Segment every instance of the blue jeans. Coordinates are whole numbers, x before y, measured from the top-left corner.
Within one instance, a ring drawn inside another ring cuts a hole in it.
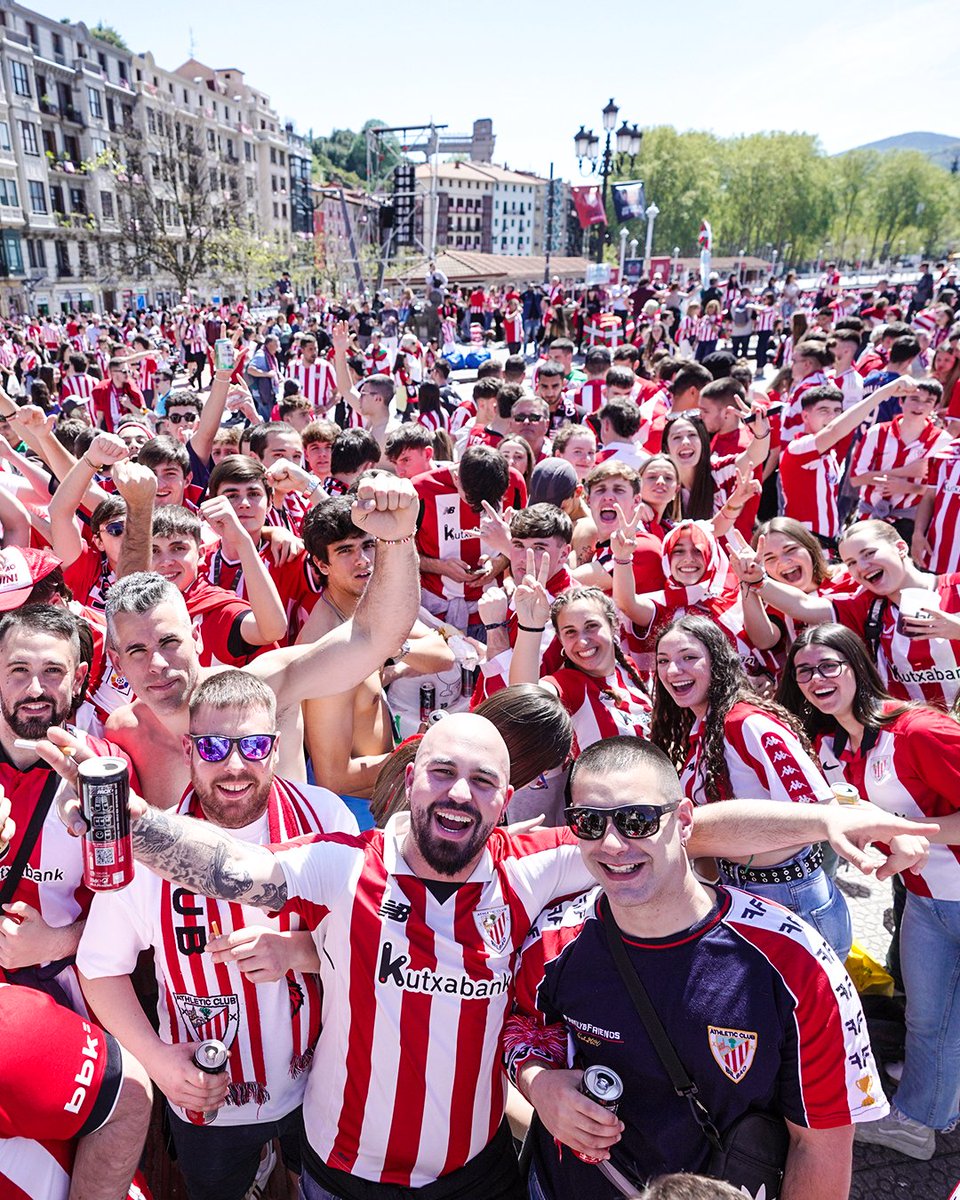
[[[529,1200],[547,1200],[546,1195],[540,1183],[535,1167],[531,1164],[528,1180],[528,1196]]]
[[[906,1002],[906,1036],[904,1070],[894,1103],[903,1114],[934,1130],[949,1130],[960,1118],[960,901],[938,901],[908,892],[900,934],[900,954]]]
[[[847,959],[852,941],[852,928],[849,913],[844,898],[821,866],[810,875],[798,881],[778,884],[759,884],[748,881],[741,883],[734,877],[729,878],[721,870],[721,879],[761,897],[775,901],[792,911],[817,930],[833,949],[842,963]],[[790,863],[806,857],[809,851],[805,850]]]
[[[341,1199],[323,1188],[305,1172],[300,1175],[299,1192],[300,1200],[339,1200]]]

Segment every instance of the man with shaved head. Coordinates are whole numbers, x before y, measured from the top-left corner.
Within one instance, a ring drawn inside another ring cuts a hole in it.
[[[522,1200],[524,1193],[504,1116],[505,1081],[500,1066],[500,1034],[512,1000],[516,954],[542,908],[590,884],[574,835],[566,828],[512,834],[497,825],[511,796],[508,750],[493,724],[476,714],[457,714],[429,728],[404,779],[410,810],[392,816],[383,830],[309,838],[275,850],[230,838],[209,823],[132,803],[134,853],[140,861],[192,893],[266,909],[313,929],[319,952],[324,1019],[303,1102],[304,1127],[302,1193],[306,1200],[382,1200],[425,1192],[433,1200]],[[775,806],[793,811],[771,814],[768,802],[731,801],[697,810],[686,849],[694,857],[758,852],[830,838],[841,851],[862,862],[846,834],[857,822],[856,841],[883,839],[912,828],[911,823],[851,806]],[[69,734],[55,730],[40,750],[72,783],[83,749],[66,759],[57,748],[73,744]]]

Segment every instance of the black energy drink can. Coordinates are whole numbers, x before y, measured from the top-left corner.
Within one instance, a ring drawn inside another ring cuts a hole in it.
[[[434,684],[421,684],[419,691],[420,721],[425,722],[436,706],[436,689]]]
[[[579,1090],[583,1094],[605,1109],[615,1113],[623,1093],[623,1086],[619,1075],[611,1069],[603,1066],[594,1065],[586,1068],[583,1074]],[[596,1163],[602,1160],[583,1155],[573,1151],[583,1162]]]
[[[198,1044],[193,1055],[193,1064],[205,1073],[213,1075],[223,1073],[226,1069],[229,1053],[227,1046],[219,1040],[209,1039]],[[185,1110],[186,1116],[194,1125],[208,1125],[216,1120],[219,1109],[206,1110],[208,1111]]]
[[[87,828],[83,838],[83,878],[85,886],[94,891],[120,890],[131,882],[134,876],[134,862],[128,805],[129,795],[129,773],[127,764],[122,758],[96,757],[78,764],[80,801]]]

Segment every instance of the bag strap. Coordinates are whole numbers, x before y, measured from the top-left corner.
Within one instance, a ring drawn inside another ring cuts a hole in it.
[[[608,902],[604,902],[601,916],[609,949],[626,988],[676,1093],[687,1101],[694,1117],[709,1142],[717,1150],[723,1150],[722,1139],[708,1111],[698,1097],[698,1089],[680,1059],[636,971],[630,961],[623,943],[622,936]]]
[[[864,627],[863,639],[875,657],[877,655],[882,631],[883,618],[888,602],[887,598],[878,596],[872,600]]]
[[[54,796],[61,781],[56,772],[51,769],[26,828],[20,845],[7,874],[0,887],[0,907],[10,902],[23,875],[31,853],[40,835],[41,829]]]

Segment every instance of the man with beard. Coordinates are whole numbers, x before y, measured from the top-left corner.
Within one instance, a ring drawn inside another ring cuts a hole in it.
[[[542,908],[590,885],[572,832],[558,828],[514,835],[496,827],[512,794],[507,747],[491,723],[476,714],[455,714],[428,728],[404,777],[409,810],[392,816],[382,831],[308,839],[275,852],[227,836],[204,822],[151,809],[136,798],[131,803],[134,851],[137,858],[180,888],[302,919],[322,946],[320,974],[324,992],[324,1023],[304,1097],[303,1194],[306,1200],[394,1200],[399,1194],[463,1200],[521,1200],[524,1194],[503,1116],[505,1085],[499,1063],[500,1035],[512,996],[515,955]],[[733,800],[697,809],[687,848],[692,857],[760,852],[827,839],[842,853],[870,871],[862,846],[875,839],[933,830],[862,806],[791,806]],[[70,737],[55,731],[41,751],[72,782],[85,751],[62,756]],[[922,859],[922,837],[916,852],[888,859],[885,874]],[[64,817],[76,829],[79,817],[69,810]]]
[[[39,974],[63,990],[56,998],[84,1012],[72,964],[92,895],[83,885],[80,844],[65,835],[53,801],[60,780],[37,755],[35,743],[46,736],[50,726],[65,726],[77,706],[88,668],[82,657],[78,619],[63,607],[35,603],[4,614],[0,624],[0,787],[10,802],[16,834],[0,858],[0,889],[9,890],[6,880],[26,839],[36,836],[23,869],[0,914],[0,981],[34,983]],[[28,596],[34,582],[28,571],[24,589],[0,592],[0,608],[11,609]],[[105,741],[74,732],[92,755],[120,755],[118,748]],[[40,806],[47,808],[38,833],[30,830],[31,819]],[[9,549],[3,563],[6,571],[15,570]]]
[[[352,508],[352,523],[377,541],[376,561],[362,598],[348,621],[324,635],[316,607],[303,628],[300,645],[267,651],[245,666],[245,672],[262,680],[276,693],[280,731],[279,768],[284,778],[305,781],[299,706],[304,700],[349,690],[384,664],[408,636],[419,607],[417,560],[412,540],[418,507],[411,483],[387,476],[361,481]],[[125,577],[107,594],[107,644],[116,669],[130,685],[136,700],[110,714],[107,731],[139,766],[147,801],[160,808],[172,807],[190,780],[181,750],[182,736],[188,732],[188,701],[199,680],[213,669],[201,667],[186,604],[177,588],[155,574],[137,573]]]
[[[94,899],[77,958],[84,992],[101,1023],[140,1061],[173,1108],[170,1125],[191,1200],[242,1200],[255,1179],[264,1149],[279,1137],[288,1169],[299,1175],[300,1106],[320,1021],[319,959],[305,922],[295,913],[275,921],[259,909],[207,900],[139,867],[131,884],[121,892],[99,893]],[[190,697],[189,733],[182,737],[182,751],[190,772],[190,784],[177,809],[252,844],[285,842],[308,833],[356,833],[356,824],[335,796],[325,791],[314,802],[274,773],[278,756],[275,694],[264,683],[238,670],[229,670],[205,678]],[[159,1001],[159,1036],[138,1004],[130,977],[140,952],[153,946]],[[224,1042],[231,1053],[226,1072],[219,1076],[203,1075],[191,1061],[196,1042],[212,1036]],[[188,1113],[221,1107],[213,1127],[192,1124]]]

